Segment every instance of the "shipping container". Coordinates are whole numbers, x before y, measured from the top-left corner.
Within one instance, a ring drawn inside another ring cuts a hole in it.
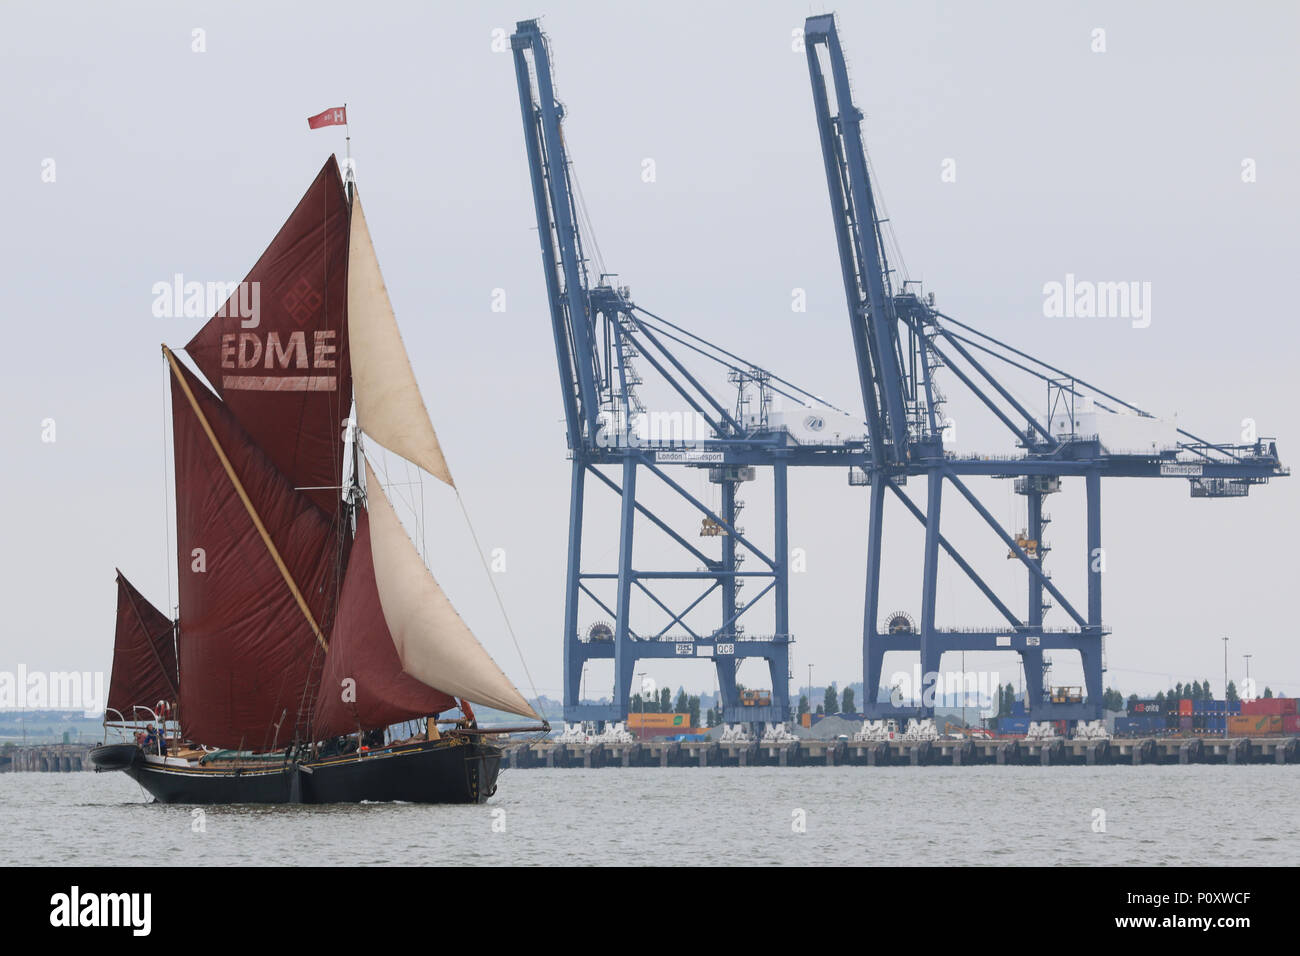
[[[1138,715],[1131,717],[1116,717],[1114,726],[1116,734],[1124,736],[1152,736],[1163,728],[1163,721],[1158,714],[1155,715]]]
[[[1165,715],[1157,713],[1151,714],[1141,714],[1126,718],[1128,726],[1138,733],[1150,733],[1164,729],[1166,720]]]
[[[1024,703],[1023,701],[1018,700],[1013,702],[1011,710],[1011,717],[1020,717],[1027,716]]]
[[[1190,714],[1185,716],[1180,716],[1179,719],[1178,729],[1181,731],[1189,731],[1193,729],[1193,718]]]
[[[1164,712],[1165,709],[1164,702],[1151,699],[1132,701],[1128,706],[1128,713],[1130,717],[1142,714],[1159,714]]]
[[[1228,731],[1230,736],[1244,736],[1278,734],[1282,732],[1282,715],[1255,715],[1243,714],[1228,717]]]
[[[1300,714],[1287,714],[1282,716],[1282,727],[1283,733],[1291,734],[1300,733]]]
[[[1193,712],[1192,707],[1193,703],[1192,699],[1184,698],[1179,700],[1178,705],[1178,712],[1179,716],[1190,716]]]
[[[690,714],[682,713],[630,713],[628,717],[628,726],[630,730],[658,728],[676,728],[683,731],[691,728]]]
[[[1259,698],[1243,701],[1241,713],[1248,715],[1284,715],[1297,713],[1296,698],[1276,698]]]
[[[1028,732],[1029,719],[1026,715],[1017,717],[1003,717],[998,719],[998,733],[1001,735],[1024,735]]]

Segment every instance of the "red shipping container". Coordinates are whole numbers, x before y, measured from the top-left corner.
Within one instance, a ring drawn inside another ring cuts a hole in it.
[[[1178,712],[1180,716],[1190,716],[1193,712],[1193,703],[1191,699],[1181,699],[1179,702],[1179,710]]]
[[[1300,714],[1287,714],[1282,716],[1282,727],[1284,733],[1300,733]]]
[[[1242,714],[1262,716],[1271,715],[1284,715],[1297,713],[1296,698],[1257,698],[1242,702]]]

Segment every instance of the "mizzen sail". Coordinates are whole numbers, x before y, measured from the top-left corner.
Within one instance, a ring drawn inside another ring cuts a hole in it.
[[[350,232],[347,299],[350,353],[359,425],[370,438],[450,485],[454,483],[423,401],[399,331],[358,195],[354,193]]]
[[[136,705],[153,708],[159,700],[173,703],[177,700],[178,680],[172,621],[143,597],[118,570],[117,575],[118,592],[116,634],[107,706],[123,720],[134,720],[133,709]]]
[[[367,461],[365,473],[375,580],[383,615],[404,671],[431,687],[506,712],[541,719],[466,626],[424,564]]]

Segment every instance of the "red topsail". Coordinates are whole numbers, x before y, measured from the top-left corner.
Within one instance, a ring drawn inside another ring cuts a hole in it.
[[[246,277],[240,291],[212,317],[186,346],[188,353],[246,431],[283,474],[332,517],[340,510],[339,479],[342,467],[342,424],[350,409],[352,387],[346,316],[346,276],[350,214],[336,159],[331,157],[265,252]],[[242,307],[249,301],[258,304],[253,310]]]

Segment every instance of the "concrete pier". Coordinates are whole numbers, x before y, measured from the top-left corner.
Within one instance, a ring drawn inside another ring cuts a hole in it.
[[[990,765],[1055,766],[1239,764],[1300,764],[1300,739],[1293,737],[1243,738],[1167,737],[1155,738],[1069,739],[1065,738],[959,739],[949,738],[869,741],[806,739],[794,741],[651,741],[628,743],[583,744],[543,741],[507,747],[506,768],[556,767],[592,769],[614,767],[889,766],[959,766]]]
[[[8,757],[7,761],[0,759],[0,771],[15,772],[78,772],[91,769],[87,755],[92,746],[87,744],[46,744],[42,745],[17,746],[0,751],[0,758]]]

